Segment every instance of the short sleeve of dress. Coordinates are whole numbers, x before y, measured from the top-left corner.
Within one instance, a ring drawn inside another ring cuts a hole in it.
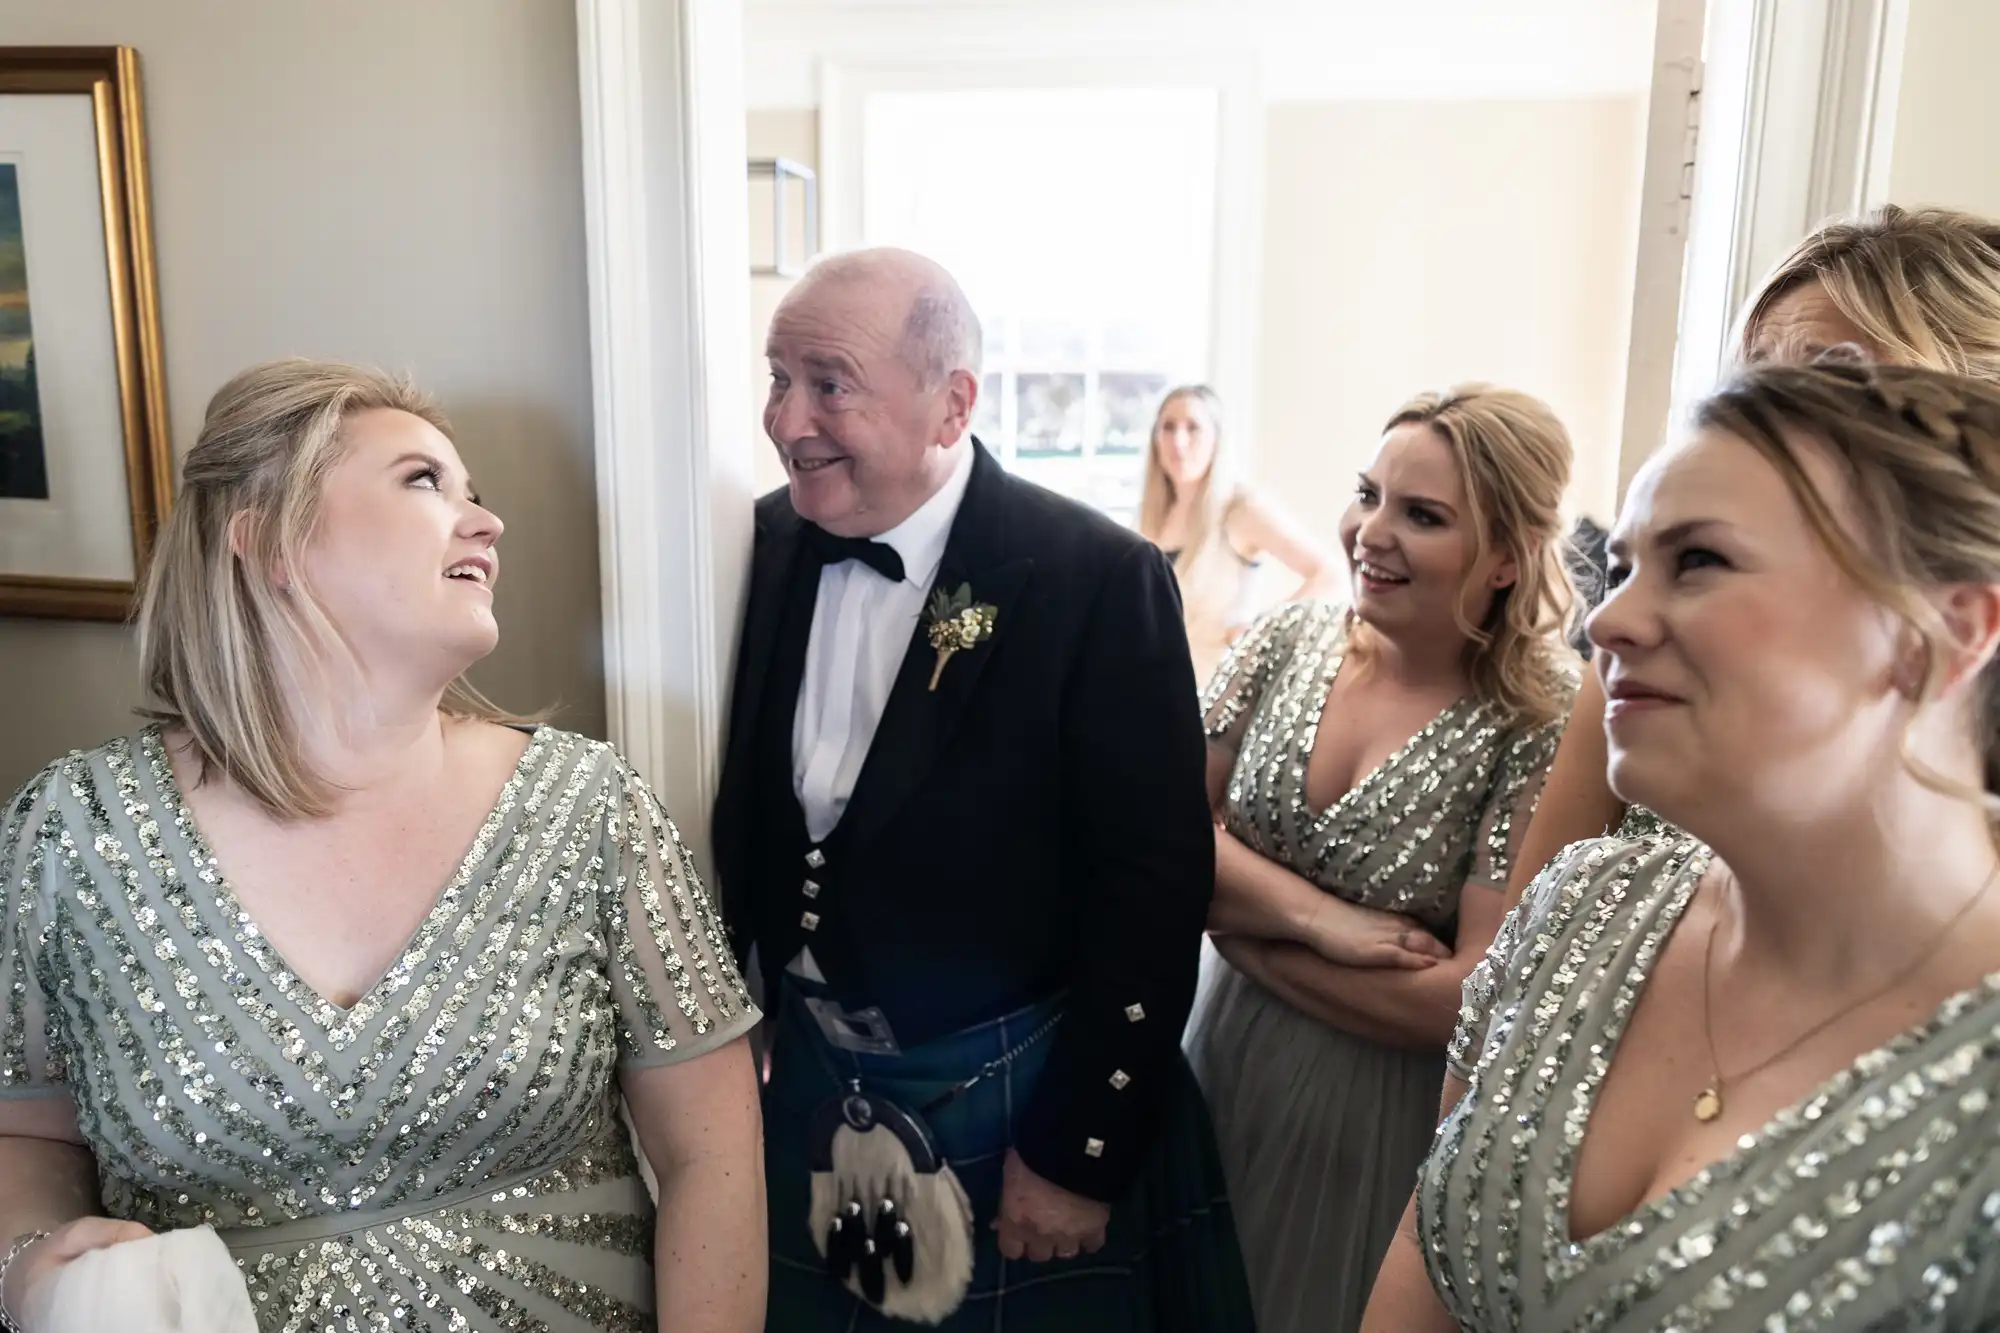
[[[19,791],[0,812],[0,1100],[53,1095],[64,1092],[64,1066],[50,1033],[48,1010],[37,963],[43,926],[43,887],[48,868],[51,805],[60,780],[60,765],[49,768]]]
[[[1468,882],[1504,889],[1512,872],[1515,854],[1530,822],[1553,761],[1566,721],[1566,715],[1524,731],[1509,741],[1495,769],[1495,779],[1483,811]]]
[[[1506,916],[1487,952],[1463,983],[1457,1024],[1446,1052],[1448,1070],[1462,1080],[1470,1080],[1492,1033],[1493,1017],[1502,1008],[1507,992],[1531,961],[1529,956],[1537,933],[1553,916],[1567,886],[1583,866],[1583,855],[1596,843],[1586,842],[1571,845],[1535,878],[1516,907]]]
[[[620,759],[614,766],[607,866],[601,881],[612,993],[619,1012],[621,1068],[665,1066],[707,1053],[748,1032],[760,1018],[725,937],[719,915],[676,828],[643,778]]]
[[[1238,732],[1302,637],[1307,625],[1330,613],[1330,609],[1315,603],[1296,603],[1279,608],[1256,621],[1231,646],[1202,692],[1201,703],[1206,736],[1212,741],[1225,741]]]

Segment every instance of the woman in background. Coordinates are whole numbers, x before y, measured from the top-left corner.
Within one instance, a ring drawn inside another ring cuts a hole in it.
[[[1571,596],[1561,560],[1560,504],[1572,463],[1568,434],[1546,405],[1519,393],[1476,385],[1414,399],[1390,420],[1339,528],[1353,583],[1348,606],[1301,601],[1263,618],[1231,651],[1205,693],[1212,799],[1222,811],[1211,927],[1220,958],[1198,995],[1187,1046],[1213,1115],[1262,1333],[1352,1333],[1430,1138],[1461,984],[1498,929],[1514,834],[1524,827],[1576,685],[1577,661],[1562,639]]]
[[[1918,366],[2000,382],[2000,223],[1944,209],[1906,210],[1890,204],[1860,218],[1831,223],[1804,239],[1773,271],[1744,311],[1736,354],[1745,364],[1806,360],[1826,348],[1849,345],[1882,363]],[[1567,845],[1619,828],[1628,811],[1606,780],[1605,696],[1595,673],[1586,675],[1508,888],[1510,907],[1537,873]],[[1637,833],[1657,826],[1640,811],[1627,831]]]
[[[1298,575],[1301,582],[1288,601],[1327,596],[1338,588],[1336,561],[1303,527],[1241,484],[1233,451],[1224,438],[1219,397],[1207,386],[1191,385],[1171,390],[1160,405],[1153,428],[1139,512],[1139,532],[1165,551],[1181,584],[1184,612],[1198,679],[1205,683],[1225,649],[1258,615],[1258,563],[1266,554]]]
[[[469,689],[461,674],[496,647],[499,519],[480,501],[437,407],[403,381],[338,365],[287,360],[244,371],[213,398],[148,573],[138,633],[154,725],[52,764],[0,811],[0,1324],[36,1333],[62,1318],[63,1269],[83,1254],[158,1232],[215,1227],[264,1331],[329,1326],[751,1333],[764,1323],[766,1233],[757,1091],[746,1035],[758,1017],[690,857],[647,783],[608,745],[506,716]],[[660,1186],[654,1209],[619,1112],[621,1096]]]
[[[1370,1333],[1490,1333],[1581,1329],[1985,1332],[2000,1309],[2000,1059],[2000,880],[1996,645],[2000,645],[2000,387],[1906,366],[1851,364],[1753,367],[1698,408],[1693,438],[1649,462],[1634,483],[1612,540],[1614,592],[1589,620],[1596,669],[1609,693],[1610,784],[1688,833],[1573,846],[1540,876],[1467,984],[1439,1133],[1369,1309]]]

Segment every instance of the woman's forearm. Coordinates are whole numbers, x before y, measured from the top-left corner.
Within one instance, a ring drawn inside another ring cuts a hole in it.
[[[57,1139],[0,1134],[0,1254],[5,1254],[17,1238],[40,1232],[52,1232],[75,1219],[95,1215],[100,1208],[94,1160],[86,1148]],[[25,1256],[8,1270],[4,1287],[0,1287],[0,1304],[10,1314],[19,1314],[29,1261]]]
[[[1423,1261],[1416,1229],[1416,1204],[1413,1196],[1378,1272],[1362,1325],[1360,1333],[1455,1333],[1456,1324],[1432,1287]]]
[[[94,1215],[99,1211],[95,1163],[87,1148],[50,1138],[0,1134],[0,1254],[17,1236],[38,1231],[49,1231],[77,1218]]]
[[[720,1156],[692,1158],[660,1174],[655,1253],[658,1328],[671,1333],[757,1333],[765,1327],[768,1276],[765,1183],[758,1164]]]
[[[1262,941],[1256,950],[1261,956],[1254,965],[1264,974],[1256,978],[1298,1008],[1325,1023],[1370,1040],[1407,1049],[1441,1050],[1449,1043],[1456,1024],[1463,982],[1469,967],[1459,964],[1465,954],[1420,970],[1353,968],[1329,961],[1300,944]]]
[[[1605,695],[1595,672],[1586,672],[1533,814],[1521,841],[1507,886],[1507,908],[1517,905],[1535,876],[1573,842],[1604,836],[1617,829],[1627,807],[1607,784],[1608,750],[1604,729]]]
[[[1328,896],[1315,885],[1256,852],[1226,833],[1218,833],[1216,851],[1216,886],[1209,917],[1209,929],[1219,932],[1303,943],[1310,939],[1314,919],[1327,908]]]

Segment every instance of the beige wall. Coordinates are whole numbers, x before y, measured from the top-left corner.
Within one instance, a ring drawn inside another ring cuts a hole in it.
[[[1269,115],[1254,477],[1328,541],[1385,419],[1414,392],[1478,378],[1534,393],[1550,403],[1570,428],[1579,454],[1571,503],[1603,520],[1612,506],[1636,240],[1644,106],[1638,99],[1276,104]]]
[[[2000,51],[2000,4],[1992,0],[1911,0],[1891,166],[1890,198],[1899,203],[1953,206],[1989,216],[2000,216],[2000,146],[1990,130],[2000,116],[2000,82],[1994,78],[1994,58]]]
[[[816,171],[818,160],[818,112],[808,109],[750,111],[747,124],[748,155],[754,159],[786,157]],[[768,364],[763,352],[772,314],[795,279],[752,275],[750,282],[752,357],[752,417],[760,421],[769,382]],[[752,185],[750,200],[751,252],[753,264],[769,263],[772,250],[771,200],[769,185]],[[759,429],[753,476],[759,494],[786,484],[784,471]],[[789,205],[788,223],[794,225],[791,254],[796,255],[804,251],[803,216],[797,208]]]
[[[140,51],[145,88],[165,347],[175,443],[184,451],[194,438],[207,397],[233,371],[283,353],[347,357],[406,370],[439,395],[460,429],[464,456],[508,528],[498,602],[504,642],[474,678],[502,704],[523,709],[561,703],[560,724],[601,736],[604,723],[573,6],[561,0],[349,0],[332,7],[250,0],[65,0],[7,8],[0,43],[129,45]],[[126,728],[136,700],[129,633],[121,627],[0,620],[0,790],[9,790],[48,758]]]

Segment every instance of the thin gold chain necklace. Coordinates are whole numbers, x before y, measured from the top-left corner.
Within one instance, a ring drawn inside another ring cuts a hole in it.
[[[1914,974],[1934,954],[1952,930],[1985,895],[2000,874],[1999,862],[1979,889],[1947,920],[1915,958],[1886,982],[1827,1016],[1772,1054],[1752,1066],[1727,1076],[1722,1073],[1713,1038],[1711,993],[1713,948],[1721,915],[1720,905],[1711,921],[1704,947],[1703,992],[1703,1028],[1713,1081],[1693,1100],[1694,1118],[1703,1123],[1712,1122],[1723,1113],[1725,1087],[1762,1071],[1843,1017],[1886,994]]]

